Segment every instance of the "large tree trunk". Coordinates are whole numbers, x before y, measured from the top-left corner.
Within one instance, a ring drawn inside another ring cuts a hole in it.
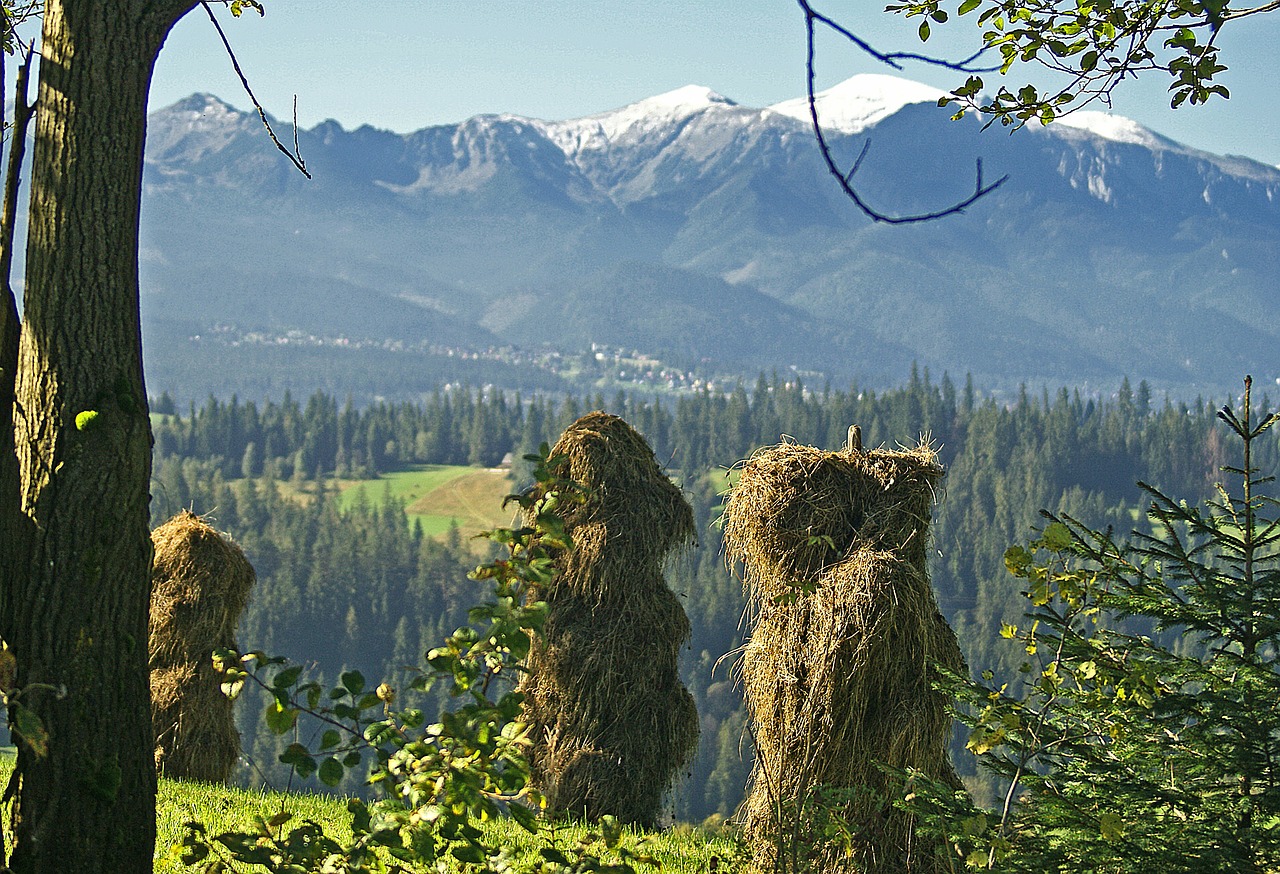
[[[18,685],[47,684],[66,692],[31,691],[22,698],[49,730],[48,755],[38,757],[20,743],[15,845],[10,865],[15,872],[150,872],[155,838],[153,762],[147,660],[150,543],[148,533],[150,432],[141,363],[137,247],[146,104],[153,63],[169,27],[194,4],[185,0],[49,0],[45,14],[33,158],[24,309],[17,372],[14,435],[20,494],[17,511],[4,526],[6,571],[0,601],[0,632],[18,657]]]

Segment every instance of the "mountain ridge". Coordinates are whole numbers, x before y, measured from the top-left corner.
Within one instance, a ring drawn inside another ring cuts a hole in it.
[[[960,216],[921,226],[890,228],[870,222],[842,197],[817,156],[804,99],[758,108],[744,107],[705,86],[687,86],[607,112],[557,122],[496,113],[404,134],[326,121],[298,135],[316,181],[307,182],[270,148],[255,119],[208,95],[195,95],[152,114],[144,179],[144,316],[149,332],[223,322],[254,332],[340,324],[348,333],[459,347],[525,345],[571,353],[590,342],[635,342],[729,376],[791,367],[832,380],[896,384],[913,361],[1000,387],[1019,383],[1117,384],[1124,374],[1188,394],[1231,382],[1245,368],[1267,377],[1280,331],[1280,304],[1272,282],[1280,249],[1280,169],[1256,161],[1195,151],[1119,116],[1080,115],[1071,123],[994,137],[936,107],[936,90],[887,76],[863,76],[817,95],[837,160],[850,167],[868,139],[872,145],[855,181],[869,202],[888,212],[934,210],[972,191],[974,161],[981,158],[989,178],[1009,172],[1011,181]],[[204,299],[181,310],[154,305],[200,289]],[[156,360],[148,372],[163,384],[165,363]]]

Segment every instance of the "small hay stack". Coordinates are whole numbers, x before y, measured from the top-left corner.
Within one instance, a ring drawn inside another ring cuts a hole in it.
[[[664,582],[663,565],[670,551],[686,546],[696,537],[692,509],[660,468],[644,438],[619,417],[595,411],[580,418],[566,430],[551,452],[567,459],[560,473],[590,490],[586,502],[563,511],[575,547],[560,559],[560,573],[547,590],[536,593],[549,607],[542,636],[534,642],[520,687],[532,740],[530,756],[534,785],[545,795],[550,813],[596,819],[609,813],[625,823],[656,826],[663,796],[696,746],[699,729],[694,701],[677,676],[678,651],[691,633],[682,605]]]
[[[757,761],[744,811],[745,827],[760,870],[775,869],[780,822],[786,825],[783,842],[817,871],[928,872],[949,870],[943,848],[914,837],[911,820],[899,811],[887,808],[858,786],[882,793],[888,785],[876,762],[898,768],[914,767],[960,788],[946,751],[952,727],[945,698],[931,689],[932,665],[963,673],[965,665],[954,634],[940,614],[927,572],[926,550],[934,491],[944,472],[927,443],[908,451],[846,449],[837,453],[786,443],[762,450],[749,459],[725,509],[725,541],[729,556],[742,562],[755,624],[740,665],[757,747]],[[855,834],[852,861],[837,846],[823,843],[806,804],[816,786],[850,789],[837,806]]]
[[[223,694],[210,657],[216,648],[236,647],[235,631],[255,580],[255,572],[240,548],[189,511],[183,511],[151,533],[154,550],[149,630],[152,713],[157,771],[168,777],[223,782],[229,777],[240,752],[240,738],[233,722],[232,701]]]

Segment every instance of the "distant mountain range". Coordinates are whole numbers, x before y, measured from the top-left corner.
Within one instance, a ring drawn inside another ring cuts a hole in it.
[[[986,387],[1084,385],[1111,391],[1125,375],[1183,395],[1232,391],[1245,371],[1269,383],[1280,375],[1280,169],[1243,158],[1216,156],[1182,146],[1123,118],[1083,112],[1051,126],[1008,134],[968,119],[952,123],[931,88],[889,76],[858,76],[820,95],[819,107],[841,160],[850,164],[868,139],[872,145],[855,180],[868,201],[889,213],[942,207],[972,191],[975,158],[982,157],[987,179],[1007,174],[1008,182],[962,215],[912,227],[873,224],[844,199],[820,162],[803,99],[758,110],[694,85],[591,117],[557,122],[494,114],[404,134],[326,122],[298,135],[313,181],[300,176],[269,144],[256,117],[199,94],[151,115],[146,158],[142,250],[145,333],[150,387],[187,398],[235,390],[253,396],[322,387],[363,397],[413,395],[444,379],[554,388],[579,380],[636,378],[589,364],[638,352],[682,372],[726,376],[797,370],[811,381],[877,387],[901,382],[913,362]]]

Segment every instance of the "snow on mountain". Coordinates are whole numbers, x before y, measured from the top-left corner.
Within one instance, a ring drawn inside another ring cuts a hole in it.
[[[921,103],[934,103],[946,96],[945,92],[920,83],[889,75],[875,74],[860,74],[815,95],[819,117],[824,129],[856,135],[909,105]],[[808,96],[777,103],[767,108],[772,112],[800,120],[807,124],[811,121]]]
[[[703,86],[689,85],[613,110],[581,118],[562,121],[541,123],[543,132],[568,155],[590,150],[604,150],[623,136],[642,137],[666,130],[692,117],[714,109],[736,107],[733,101]]]
[[[210,94],[193,94],[156,114],[149,126],[146,155],[149,159],[167,156],[171,150],[186,147],[196,150],[186,158],[197,158],[201,155],[217,152],[250,126],[249,116]]]
[[[1057,119],[1053,125],[1083,131],[1114,142],[1139,145],[1152,149],[1165,149],[1176,144],[1129,118],[1101,111],[1079,110]]]
[[[246,114],[241,112],[216,96],[205,93],[196,93],[175,103],[166,110],[164,115],[176,124],[185,124],[186,129],[193,132],[216,130],[229,126],[238,126]]]
[[[1174,154],[1182,155],[1204,163],[1231,177],[1241,180],[1249,180],[1270,187],[1275,187],[1275,167],[1238,156],[1212,154],[1183,144],[1157,133],[1129,118],[1101,111],[1077,110],[1059,118],[1042,130],[1049,135],[1076,145],[1092,139],[1142,148],[1155,156]],[[1096,167],[1089,171],[1088,188],[1100,199],[1109,202],[1112,193],[1109,186],[1096,177],[1102,166],[1095,161]],[[1073,186],[1081,184],[1083,179],[1078,172],[1070,176]],[[1206,190],[1203,195],[1207,203],[1214,196]]]

